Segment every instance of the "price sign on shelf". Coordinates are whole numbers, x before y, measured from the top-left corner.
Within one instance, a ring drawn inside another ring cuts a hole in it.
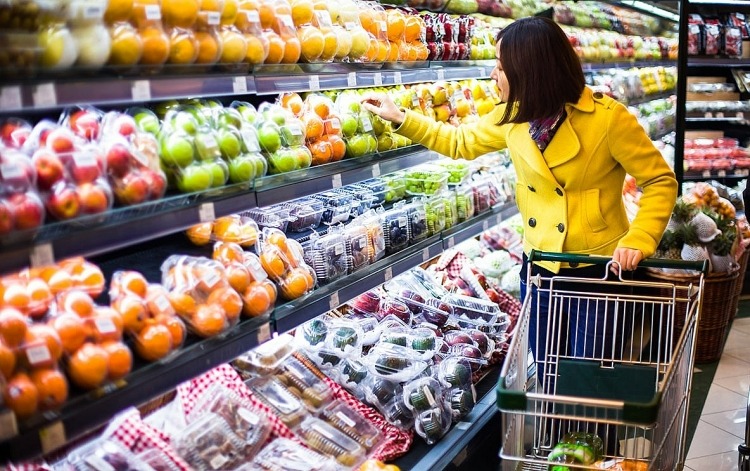
[[[342,179],[341,174],[336,173],[332,177],[332,188],[337,189],[335,188],[340,188],[342,185]]]
[[[381,176],[381,170],[380,165],[379,163],[375,163],[372,167],[372,176],[373,178],[377,178]]]
[[[23,107],[22,101],[21,86],[9,86],[0,88],[0,110],[6,111],[22,109]]]
[[[271,338],[270,325],[269,323],[266,323],[259,327],[257,339],[258,339],[258,344],[265,342]]]
[[[12,438],[18,434],[17,422],[16,420],[15,413],[10,410],[7,410],[0,412],[0,440],[6,440]]]
[[[437,69],[436,72],[437,76],[437,80],[445,80],[445,70],[443,69]]]
[[[339,293],[340,292],[336,291],[331,294],[331,295],[329,299],[329,310],[332,310],[336,308],[341,304],[339,298]]]
[[[351,72],[347,74],[347,86],[350,87],[356,87],[357,85],[357,76],[356,72]]]
[[[319,91],[320,89],[320,85],[319,76],[317,75],[312,75],[310,76],[309,77],[309,89],[312,91]]]
[[[373,82],[375,86],[381,86],[383,82],[382,81],[382,73],[378,72],[373,74]]]
[[[201,223],[210,222],[214,221],[216,219],[215,214],[214,202],[209,202],[203,204],[199,206],[198,210],[199,214],[199,220]]]
[[[64,425],[60,420],[40,430],[39,435],[43,455],[60,448],[67,442]]]
[[[425,262],[429,260],[430,258],[429,248],[424,248],[422,251],[422,261]]]
[[[455,242],[454,237],[450,237],[448,240],[448,246],[449,248],[453,248],[455,244]]]
[[[242,76],[238,76],[233,79],[233,92],[236,93],[247,93],[247,82],[246,77]]]
[[[134,101],[148,101],[151,99],[151,95],[150,80],[137,80],[133,82],[131,89],[132,97]]]
[[[385,282],[388,282],[392,280],[393,276],[392,266],[391,268],[390,266],[386,268],[384,274],[384,278]]]
[[[490,221],[487,220],[483,221],[482,228],[483,231],[487,231],[489,228],[489,222]]]
[[[400,71],[398,71],[393,73],[393,78],[394,84],[401,84],[402,82],[402,75]]]
[[[30,254],[30,266],[33,268],[45,267],[54,264],[54,255],[53,248],[51,243],[42,243],[44,244],[37,245],[32,248]]]
[[[57,98],[55,85],[53,83],[39,84],[33,93],[33,99],[34,107],[38,108],[55,107],[57,104]]]

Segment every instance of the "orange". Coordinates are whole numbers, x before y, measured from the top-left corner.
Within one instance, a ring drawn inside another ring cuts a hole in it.
[[[28,323],[27,319],[18,309],[7,307],[0,310],[0,336],[7,346],[11,348],[18,347],[23,341],[27,331]]]
[[[120,341],[108,341],[101,344],[101,348],[107,353],[108,357],[108,365],[107,363],[108,377],[111,380],[116,380],[124,377],[131,371],[133,362],[131,350],[125,344]]]
[[[261,64],[265,61],[269,51],[269,40],[264,36],[260,37],[249,34],[245,34],[245,38],[247,45],[246,55],[244,61],[250,64]]]
[[[404,40],[408,42],[415,42],[421,39],[423,29],[423,24],[417,16],[410,15],[406,17],[404,24]]]
[[[331,161],[336,161],[341,160],[345,156],[346,150],[346,145],[343,139],[336,135],[325,135],[322,139],[330,143],[331,147]]]
[[[417,53],[416,56],[416,60],[419,61],[426,61],[429,55],[429,51],[427,47],[424,43],[418,42],[414,44]]]
[[[249,223],[241,226],[240,229],[240,245],[244,248],[252,247],[257,242],[258,238],[258,234],[257,225]]]
[[[153,316],[162,315],[171,315],[175,314],[175,311],[169,300],[168,293],[164,287],[158,284],[153,284],[148,286],[146,297],[148,312]]]
[[[196,302],[194,298],[188,294],[177,292],[169,292],[168,298],[172,306],[178,315],[190,319],[195,313],[197,309]]]
[[[217,305],[221,306],[228,322],[232,325],[237,321],[242,310],[243,304],[241,296],[234,290],[230,287],[216,289],[209,296],[207,300],[207,305]]]
[[[232,262],[242,263],[244,259],[244,252],[239,244],[230,242],[217,242],[214,246],[212,257],[213,259],[218,261],[224,265],[227,265]]]
[[[325,40],[321,31],[317,28],[313,26],[308,25],[300,27],[297,31],[297,37],[301,45],[301,58],[308,62],[313,62],[317,60],[323,52],[325,45]]]
[[[376,57],[376,62],[385,62],[388,60],[390,52],[390,45],[388,41],[379,41],[378,53]]]
[[[169,36],[162,30],[160,25],[155,26],[147,26],[139,30],[140,35],[143,46],[143,52],[140,61],[141,64],[150,65],[159,65],[164,64],[170,55],[170,45]]]
[[[172,349],[172,337],[169,329],[165,325],[156,324],[147,326],[135,337],[134,345],[136,353],[142,358],[147,361],[154,361],[162,358],[169,354]]]
[[[109,30],[111,39],[110,51],[110,55],[108,60],[109,64],[120,66],[131,66],[137,64],[143,53],[143,43],[142,39],[133,26],[127,23],[119,23],[116,25],[111,26]]]
[[[266,242],[277,247],[282,250],[286,250],[288,246],[287,245],[287,238],[285,234],[279,230],[274,230],[268,232],[266,236]]]
[[[291,5],[291,11],[293,22],[297,27],[311,23],[313,18],[314,10],[314,3],[310,0],[292,0]]]
[[[173,64],[191,64],[195,62],[198,56],[198,49],[199,45],[195,35],[191,32],[189,32],[174,30],[170,37],[170,43],[169,62]]]
[[[172,344],[172,349],[174,350],[182,345],[186,337],[187,331],[184,322],[179,318],[175,316],[161,316],[158,320],[162,325],[166,326],[170,333]]]
[[[243,312],[246,316],[255,317],[263,315],[267,313],[271,307],[273,302],[270,297],[268,292],[265,288],[262,283],[257,282],[253,282],[244,292],[242,297],[243,301]]]
[[[16,357],[14,351],[4,343],[0,342],[0,379],[4,381],[11,377],[15,369],[16,365]]]
[[[308,279],[303,269],[293,269],[280,283],[280,289],[283,297],[288,300],[292,300],[300,297],[308,291]]]
[[[41,408],[46,409],[53,409],[61,406],[66,400],[68,396],[68,383],[66,378],[62,372],[56,369],[38,369],[31,372],[30,378],[37,390],[38,394],[38,403]]]
[[[77,286],[85,290],[94,297],[98,296],[103,290],[105,283],[105,278],[100,268],[92,264],[86,264],[82,269],[74,274],[73,278],[74,282]]]
[[[184,28],[191,28],[197,19],[200,5],[198,0],[162,0],[161,4],[162,16],[165,25]]]
[[[323,135],[324,131],[324,126],[323,119],[316,114],[312,113],[307,113],[303,118],[305,126],[305,130],[306,138],[311,141],[319,138]]]
[[[281,106],[287,109],[292,112],[295,116],[299,116],[302,111],[304,103],[302,99],[298,93],[284,93],[280,98]]]
[[[266,1],[262,1],[258,8],[260,22],[263,29],[268,29],[273,28],[276,24],[276,15],[275,8],[273,2]]]
[[[148,286],[148,282],[144,275],[136,271],[125,271],[120,273],[118,281],[118,284],[122,292],[128,292],[142,298],[146,297]]]
[[[387,36],[390,41],[398,41],[402,40],[405,32],[406,24],[405,16],[398,10],[394,9],[392,10],[388,10],[386,22],[387,28]]]
[[[191,326],[197,335],[204,337],[210,337],[215,336],[224,331],[227,326],[227,320],[224,312],[220,305],[212,304],[208,304],[199,306],[192,320]]]
[[[25,360],[33,367],[51,367],[57,364],[62,356],[63,348],[61,340],[58,334],[52,327],[42,324],[35,324],[28,327],[23,346],[23,351],[25,355]]]
[[[129,20],[133,8],[134,0],[109,0],[107,4],[107,8],[104,15],[104,20],[109,24],[120,21],[125,21]]]
[[[245,37],[235,29],[226,28],[221,30],[220,29],[221,53],[219,61],[226,64],[235,64],[241,62],[246,58],[248,45]]]
[[[284,41],[275,33],[271,31],[268,31],[263,33],[267,36],[269,45],[268,48],[268,52],[264,63],[269,64],[279,64],[284,57],[286,45]]]
[[[3,391],[3,397],[5,405],[11,409],[19,419],[25,419],[34,415],[38,409],[39,395],[38,390],[32,381],[26,373],[20,372],[10,378]]]
[[[323,31],[324,41],[324,45],[323,50],[320,56],[319,60],[327,62],[332,60],[336,55],[338,48],[338,36],[333,30]]]
[[[275,284],[268,279],[264,279],[264,280],[260,282],[262,287],[266,290],[271,301],[271,304],[274,304],[277,298],[277,289]]]
[[[217,239],[226,242],[240,242],[240,223],[239,218],[228,216],[226,217],[222,217],[214,221],[213,232]]]
[[[223,7],[221,11],[221,25],[230,25],[234,24],[238,13],[239,8],[239,4],[238,0],[224,0]]]
[[[312,109],[317,116],[323,120],[327,120],[330,116],[331,110],[327,100],[323,99],[319,99],[315,100],[312,100]]]
[[[64,352],[68,354],[72,353],[82,346],[87,341],[87,327],[84,319],[74,313],[65,312],[51,319],[49,324],[57,333],[60,339],[62,346]]]
[[[286,272],[286,266],[284,262],[281,258],[280,251],[269,247],[262,252],[260,256],[261,266],[271,278],[276,279],[280,278]]]
[[[195,31],[195,39],[197,43],[197,54],[194,62],[200,64],[213,64],[217,62],[221,56],[221,45],[217,37],[214,33],[205,31]]]
[[[389,46],[388,56],[386,60],[389,62],[395,62],[399,60],[399,44],[396,42],[391,42],[390,41]]]
[[[359,18],[361,26],[366,30],[372,34],[378,35],[378,26],[375,21],[375,16],[370,8],[360,8],[359,13]]]
[[[42,278],[32,278],[27,282],[26,290],[31,299],[32,304],[46,304],[50,302],[53,295],[47,283]]]
[[[59,266],[70,274],[73,275],[80,273],[83,269],[86,264],[87,263],[83,257],[71,257],[58,262]]]
[[[100,307],[92,318],[87,320],[91,326],[91,331],[95,342],[100,343],[107,341],[121,341],[124,330],[124,322],[120,313],[109,307]]]
[[[207,222],[192,226],[186,232],[188,239],[194,244],[200,246],[208,244],[211,240],[211,236],[213,225],[211,222]]]
[[[195,289],[200,293],[206,296],[210,295],[213,290],[220,288],[218,287],[228,286],[223,267],[217,263],[218,266],[194,267],[194,279],[196,280]]]
[[[240,293],[244,292],[252,281],[252,278],[249,269],[244,265],[240,263],[231,263],[226,268],[227,277],[230,285],[234,290]]]
[[[301,54],[301,47],[300,42],[298,38],[286,38],[285,43],[284,54],[281,62],[287,64],[293,64],[298,62],[300,58]]]
[[[369,36],[369,46],[367,51],[365,55],[366,62],[375,62],[377,59],[379,53],[380,45],[379,41],[372,36]]]
[[[109,359],[106,350],[97,344],[91,343],[86,343],[70,356],[67,363],[67,373],[70,380],[79,387],[85,389],[93,389],[103,384],[108,376],[108,363]]]
[[[23,310],[27,309],[31,303],[31,297],[22,283],[18,282],[6,286],[3,296],[3,303],[8,306]]]
[[[42,277],[46,281],[52,292],[56,294],[69,289],[73,287],[73,280],[71,275],[65,271],[55,268],[43,272]]]
[[[308,146],[312,154],[312,165],[321,165],[330,162],[332,154],[332,147],[329,141],[322,140],[317,141],[309,144]]]
[[[79,289],[73,289],[58,295],[58,306],[61,311],[73,313],[83,317],[87,317],[93,314],[95,305],[89,294]]]
[[[122,317],[124,331],[131,333],[138,333],[143,327],[148,316],[146,301],[132,294],[125,294],[116,299],[111,305]]]

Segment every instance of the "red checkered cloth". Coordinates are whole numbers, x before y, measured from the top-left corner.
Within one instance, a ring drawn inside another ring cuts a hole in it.
[[[117,442],[121,445],[135,454],[138,454],[151,449],[157,449],[173,464],[175,468],[184,471],[191,471],[192,469],[169,444],[169,438],[166,434],[142,421],[140,414],[134,409],[130,412],[126,412],[116,419],[117,423],[105,432],[108,438]]]
[[[0,469],[10,471],[52,471],[52,467],[43,460],[39,459],[40,460],[35,460],[18,463],[10,463],[4,468],[0,467]]]
[[[218,384],[236,393],[251,403],[254,408],[263,412],[268,418],[272,426],[270,438],[281,437],[291,439],[297,442],[302,443],[297,437],[280,419],[273,411],[254,396],[244,383],[237,372],[229,364],[222,364],[202,375],[180,385],[177,389],[177,398],[181,403],[186,416],[192,411],[201,395],[213,385]]]
[[[451,278],[459,277],[461,270],[465,264],[469,263],[469,259],[465,255],[454,249],[450,249],[442,254],[436,263],[436,269],[446,271],[448,276]]]
[[[339,384],[332,380],[323,373],[303,354],[296,353],[293,355],[309,368],[313,373],[324,381],[333,392],[334,397],[344,402],[350,407],[358,412],[367,420],[380,430],[383,434],[380,444],[372,450],[369,458],[386,462],[397,458],[408,452],[414,439],[413,430],[403,430],[391,424],[376,410],[360,401]]]

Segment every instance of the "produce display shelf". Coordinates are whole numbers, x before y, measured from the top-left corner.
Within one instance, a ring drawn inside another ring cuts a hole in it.
[[[741,122],[738,120],[731,121],[724,119],[719,120],[715,119],[712,120],[695,118],[687,118],[685,121],[685,130],[708,130],[729,131],[745,133],[750,132],[750,124],[745,124],[746,122]]]
[[[665,99],[675,95],[677,92],[673,89],[667,91],[651,94],[641,97],[632,99],[624,103],[629,106],[635,106],[647,103],[658,100]]]
[[[180,349],[178,354],[134,370],[126,379],[116,383],[110,383],[96,390],[71,397],[59,412],[47,412],[33,424],[29,424],[16,436],[0,443],[0,463],[10,460],[15,462],[31,458],[58,448],[106,424],[109,419],[127,407],[140,405],[173,389],[179,384],[233,359],[270,338],[271,326],[267,317],[246,319],[222,336],[193,342]]]
[[[749,174],[747,173],[727,173],[713,172],[709,171],[701,174],[684,174],[683,179],[685,181],[703,181],[707,179],[739,180],[747,179]]]
[[[649,136],[653,142],[661,139],[670,134],[675,132],[675,126],[671,126],[666,129],[652,133]]]
[[[642,68],[647,67],[670,67],[678,65],[676,60],[625,60],[623,61],[587,62],[582,64],[583,72],[592,71],[597,71],[605,69],[610,69],[614,68],[619,69],[628,69],[634,67]]]
[[[447,230],[442,232],[442,236],[443,250],[447,250],[462,242],[479,234],[498,224],[519,212],[514,202],[508,203],[497,205],[489,210],[476,216],[468,221],[457,225]]]
[[[750,67],[750,59],[739,59],[715,57],[694,57],[690,56],[687,60],[688,69],[711,67],[734,68],[746,68]]]

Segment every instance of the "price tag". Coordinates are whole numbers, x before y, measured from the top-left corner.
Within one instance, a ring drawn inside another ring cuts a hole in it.
[[[416,94],[412,94],[412,107],[415,108],[419,107],[420,105],[420,101],[417,95]]]
[[[199,206],[198,210],[199,214],[199,221],[203,223],[208,222],[213,222],[216,218],[215,214],[215,210],[213,202],[209,202],[203,204]]]
[[[498,214],[496,217],[496,224],[501,224],[503,220],[503,218],[501,214]]]
[[[341,305],[339,298],[339,293],[340,292],[336,291],[331,294],[331,295],[329,299],[329,310],[332,310],[336,308]]]
[[[3,87],[0,91],[0,110],[13,110],[22,109],[23,105],[22,103],[21,86],[9,86],[7,87]]]
[[[725,118],[724,117],[724,113],[722,112],[717,112],[716,114],[716,118],[721,119]]]
[[[83,9],[83,18],[88,19],[102,19],[104,12],[104,5],[100,4],[88,4]]]
[[[55,107],[57,104],[57,99],[55,85],[52,83],[38,85],[33,93],[33,100],[35,108]]]
[[[67,442],[63,421],[58,421],[40,430],[39,434],[42,451],[42,454],[46,454],[61,447]]]
[[[335,188],[340,188],[342,185],[342,179],[341,174],[334,174],[332,177],[332,186],[335,190]]]
[[[457,428],[460,430],[466,430],[470,428],[472,424],[469,422],[468,422],[463,421],[456,424],[456,428]]]
[[[316,15],[318,22],[318,27],[325,29],[332,28],[332,20],[330,14],[327,10],[316,10]]]
[[[437,76],[437,80],[445,80],[445,70],[443,69],[437,69],[436,72]]]
[[[96,327],[100,334],[108,334],[116,332],[117,329],[115,324],[111,318],[101,317],[94,320]]]
[[[482,226],[483,231],[487,231],[489,228],[489,222],[488,220],[484,220]]]
[[[0,440],[5,440],[13,437],[17,435],[18,433],[17,423],[15,415],[12,411],[8,410],[4,410],[3,412],[0,412]]]
[[[740,111],[736,113],[736,118],[740,119],[744,119],[744,113]]]
[[[151,98],[150,80],[137,80],[133,82],[131,90],[132,96],[134,101],[149,101]]]
[[[402,76],[401,72],[397,71],[398,72],[394,72],[393,75],[394,84],[401,84],[402,82]]]
[[[724,170],[719,170],[718,172],[718,176],[721,177],[726,177],[726,171]]]
[[[425,262],[429,260],[430,258],[429,248],[424,248],[422,251],[422,261]]]
[[[356,23],[354,22],[346,22],[344,26],[344,28],[348,31],[350,31],[356,28]]]
[[[233,80],[233,92],[236,93],[247,93],[247,82],[246,77],[235,77]]]
[[[212,26],[219,25],[221,16],[220,12],[214,11],[212,11],[207,13],[207,24]]]
[[[81,168],[90,167],[98,165],[97,161],[93,154],[87,151],[81,151],[83,152],[78,152],[73,155],[73,160],[77,168]]]
[[[382,73],[378,72],[373,74],[373,82],[375,86],[381,86],[383,82],[382,79]]]
[[[240,132],[244,142],[249,152],[260,152],[260,148],[257,137],[254,130],[248,129],[250,128],[245,128]]]
[[[379,163],[375,163],[372,167],[372,176],[373,178],[377,178],[381,176],[381,169]]]
[[[0,164],[0,177],[5,180],[20,179],[26,175],[25,171],[23,167],[13,163],[8,162]]]
[[[271,338],[270,324],[266,322],[266,324],[261,325],[258,331],[258,344],[264,343],[265,342]]]
[[[705,178],[707,178],[711,177],[711,173],[710,170],[705,170],[702,172],[702,176]]]
[[[386,21],[378,21],[379,28],[381,32],[385,34],[387,37],[387,25]]]
[[[450,237],[448,240],[448,246],[449,248],[453,248],[455,244],[455,242],[454,237]]]
[[[30,266],[33,268],[45,267],[54,264],[54,255],[53,248],[51,243],[43,243],[32,248],[30,255]]]
[[[384,278],[385,282],[388,282],[392,280],[393,276],[392,267],[391,268],[390,266],[385,269]]]
[[[320,85],[319,76],[317,75],[311,75],[309,78],[309,89],[312,91],[319,91],[320,89]]]
[[[295,26],[291,16],[289,15],[281,15],[277,17],[279,22],[291,31],[295,31]]]
[[[145,15],[147,20],[161,20],[161,12],[160,5],[156,4],[145,5]]]
[[[356,87],[357,85],[357,77],[355,72],[351,72],[347,74],[347,83],[348,87]]]

